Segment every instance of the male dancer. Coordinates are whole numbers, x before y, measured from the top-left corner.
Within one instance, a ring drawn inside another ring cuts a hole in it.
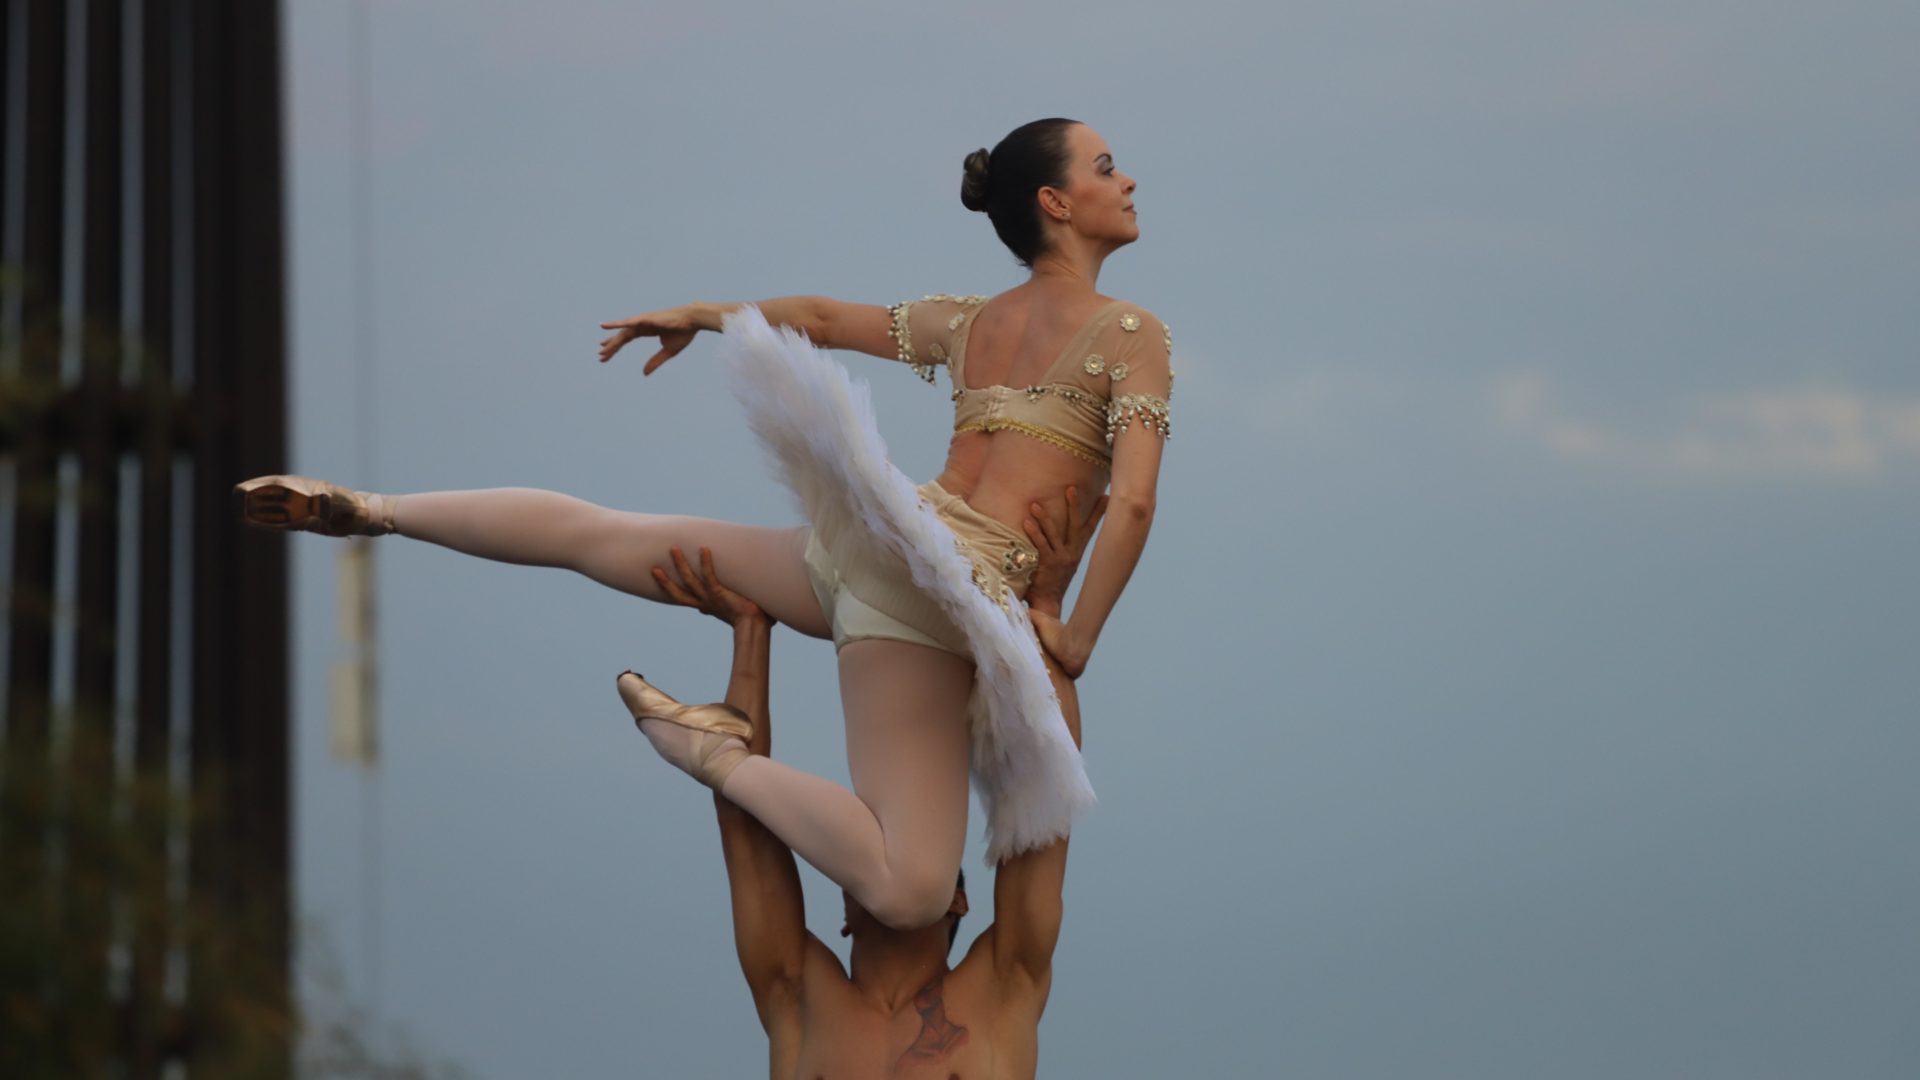
[[[1052,958],[1061,920],[1067,841],[1008,859],[998,867],[995,883],[996,921],[978,936],[957,966],[949,966],[949,954],[967,904],[963,874],[945,921],[906,933],[886,927],[846,895],[843,935],[852,937],[850,974],[831,950],[806,929],[802,890],[792,852],[756,819],[716,793],[715,800],[731,893],[737,953],[769,1042],[772,1078],[1032,1078],[1037,1066],[1037,1026],[1050,992]],[[755,723],[750,753],[769,754],[768,664],[771,621],[758,607],[717,580],[710,551],[702,550],[699,575],[677,548],[673,554],[678,581],[658,567],[653,574],[672,599],[714,615],[734,627],[733,665],[725,702],[747,713]],[[1050,520],[1036,503],[1026,529],[1041,556],[1026,599],[1032,609],[1059,615],[1068,582],[1106,504],[1103,496],[1081,523],[1077,495],[1069,488],[1065,521]],[[1076,687],[1047,659],[1075,745],[1081,741]]]

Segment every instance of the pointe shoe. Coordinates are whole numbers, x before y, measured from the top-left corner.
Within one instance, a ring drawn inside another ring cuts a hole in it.
[[[662,751],[671,763],[718,792],[733,768],[748,756],[746,745],[753,736],[752,720],[741,710],[723,703],[690,705],[680,703],[649,683],[637,673],[627,671],[617,677],[617,689],[638,727],[642,720],[658,720],[688,729],[694,733],[681,756]]]
[[[315,532],[331,536],[382,536],[395,531],[393,517],[398,497],[383,496],[381,519],[373,521],[368,504],[368,493],[358,492],[324,481],[293,475],[262,476],[236,485],[234,492],[238,499],[241,519],[248,524],[268,529]]]

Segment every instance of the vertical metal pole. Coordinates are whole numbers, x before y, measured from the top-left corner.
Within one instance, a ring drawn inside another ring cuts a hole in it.
[[[188,365],[193,382],[190,556],[194,594],[189,672],[191,711],[189,739],[194,808],[190,821],[188,885],[188,980],[186,1002],[190,1040],[200,1061],[236,1052],[221,1030],[218,1002],[243,990],[220,984],[237,958],[221,953],[217,937],[198,914],[209,911],[238,932],[242,926],[235,917],[244,894],[232,871],[240,816],[248,810],[231,792],[231,773],[243,767],[233,750],[230,721],[239,639],[228,609],[248,600],[234,591],[227,575],[233,558],[231,526],[218,518],[210,475],[232,458],[228,436],[234,406],[223,383],[229,361],[231,219],[235,212],[228,174],[231,43],[222,7],[207,0],[193,0],[187,6],[189,67],[186,104],[193,175],[190,233],[181,238],[189,247],[193,277],[191,301],[183,315],[189,320],[192,355],[178,359]]]
[[[25,402],[17,429],[15,530],[11,573],[5,790],[10,799],[24,798],[48,808],[52,597],[57,486],[53,420],[49,407],[59,381],[62,184],[65,153],[66,5],[60,0],[26,0],[25,145],[22,173],[20,362],[18,390]],[[5,872],[0,874],[0,905],[40,905],[45,897],[47,840],[39,813],[5,835]]]
[[[176,298],[173,290],[174,240],[174,46],[178,29],[174,0],[141,0],[142,127],[140,225],[141,232],[140,317],[136,392],[139,396],[140,526],[134,767],[138,795],[132,810],[142,851],[167,852],[171,833],[169,760],[172,672],[170,583],[173,575],[172,475],[175,450],[171,348]],[[142,873],[132,910],[124,1057],[132,1080],[153,1080],[161,1074],[166,953],[173,934],[168,902],[168,860],[156,857],[141,863]]]
[[[20,5],[18,0],[7,0],[4,8],[0,8],[0,275],[12,272],[7,259],[10,224],[5,194],[16,182],[9,169],[10,139],[13,129],[11,96],[15,61],[10,51],[16,10]],[[5,278],[0,276],[0,297],[5,293]],[[5,366],[0,363],[0,374],[4,374]],[[4,336],[4,329],[0,329],[0,336]]]
[[[121,201],[122,10],[120,0],[86,0],[84,15],[84,161],[78,189],[82,202],[82,268],[79,334],[82,364],[74,427],[80,467],[73,734],[68,755],[66,800],[70,819],[105,824],[114,812],[114,687],[116,671],[119,529],[119,456],[113,427],[119,389],[122,224]],[[106,829],[67,829],[69,880],[61,898],[67,941],[85,1006],[77,1009],[87,1046],[112,1046],[107,970],[112,941],[111,906],[121,882],[107,878],[114,853],[105,846]]]
[[[239,478],[286,469],[286,373],[282,111],[280,20],[278,0],[227,0],[233,9],[235,83],[228,103],[237,115],[232,165],[240,223],[233,257],[238,276],[230,303],[234,318],[233,391],[240,408],[234,419],[234,456],[208,485],[215,496],[210,513],[237,542],[233,595],[244,598],[233,613],[241,639],[239,696],[231,705],[244,771],[247,834],[242,839],[250,897],[263,908],[261,1003],[284,1014],[291,1007],[291,856],[287,545],[283,537],[243,536],[232,518],[230,488]],[[292,1046],[283,1043],[279,1054],[290,1072]]]

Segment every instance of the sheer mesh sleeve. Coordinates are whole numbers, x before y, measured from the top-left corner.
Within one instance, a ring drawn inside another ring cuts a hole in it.
[[[934,382],[933,366],[946,364],[951,350],[954,333],[966,317],[988,299],[983,296],[957,296],[934,294],[915,301],[904,301],[889,307],[890,323],[888,334],[898,346],[897,359],[906,364],[926,382]]]
[[[1170,399],[1172,391],[1171,336],[1167,325],[1143,310],[1129,309],[1116,319],[1117,338],[1106,366],[1110,387],[1106,438],[1110,445],[1118,434],[1137,425],[1163,437],[1170,437]]]

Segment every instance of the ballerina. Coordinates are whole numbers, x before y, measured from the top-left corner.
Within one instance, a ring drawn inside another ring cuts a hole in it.
[[[750,720],[725,706],[682,705],[631,672],[617,683],[630,711],[661,755],[747,811],[887,926],[912,930],[944,916],[965,843],[969,764],[987,809],[990,864],[1061,839],[1093,796],[1039,654],[1042,646],[1071,678],[1082,673],[1151,531],[1171,393],[1170,332],[1146,310],[1095,291],[1105,257],[1138,238],[1132,179],[1117,169],[1105,139],[1085,124],[1052,118],[1027,124],[965,159],[962,203],[984,213],[1030,278],[996,297],[938,295],[885,307],[798,296],[747,304],[689,304],[603,324],[602,362],[638,338],[658,339],[647,375],[687,348],[700,331],[716,331],[750,422],[804,507],[810,526],[779,529],[606,509],[556,493],[514,489],[381,496],[299,477],[264,477],[239,485],[244,518],[255,525],[346,535],[402,534],[496,561],[567,568],[627,593],[671,604],[665,581],[642,569],[666,564],[670,550],[710,549],[734,588],[783,624],[836,643],[852,790],[746,750]],[[917,489],[887,462],[865,395],[818,346],[900,360],[931,383],[933,366],[948,367],[957,411],[945,470]],[[1105,489],[1110,501],[1075,608],[1065,620],[1025,609],[1038,525],[1063,513],[1063,491]]]

